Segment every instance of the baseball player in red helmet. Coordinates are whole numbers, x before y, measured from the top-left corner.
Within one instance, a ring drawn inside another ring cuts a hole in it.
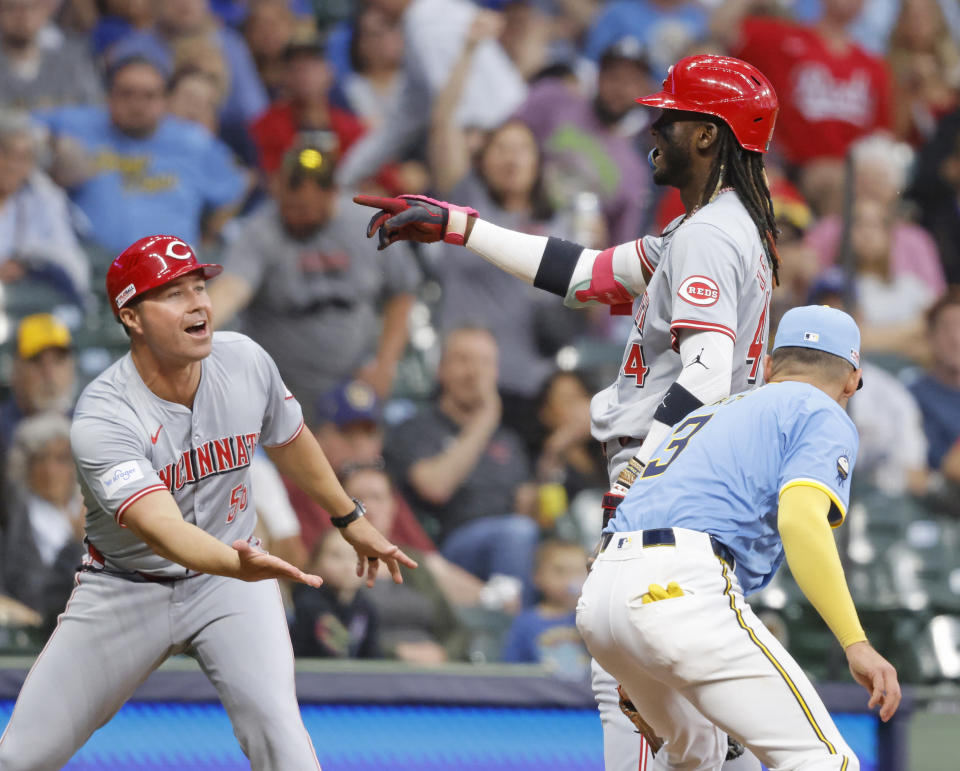
[[[591,408],[592,433],[604,446],[612,488],[602,501],[606,521],[673,425],[700,406],[763,383],[762,359],[767,347],[770,295],[778,277],[777,231],[763,163],[773,132],[779,102],[768,79],[751,64],[724,56],[692,56],[673,65],[661,91],[636,101],[662,110],[652,127],[656,146],[650,154],[654,183],[678,188],[686,211],[658,236],[646,236],[599,252],[555,238],[523,234],[487,223],[473,210],[417,195],[386,199],[358,195],[355,202],[380,209],[368,226],[368,235],[379,234],[381,249],[400,239],[461,244],[518,278],[561,297],[570,308],[600,303],[634,318],[617,380],[593,398]],[[593,681],[603,723],[606,771],[633,771],[647,767],[649,749],[620,711],[615,681],[595,664]],[[657,754],[658,767],[669,768],[670,747]],[[737,768],[759,768],[751,756],[737,761]],[[703,757],[713,752],[713,736],[703,738]]]
[[[0,744],[0,768],[7,771],[60,769],[96,729],[108,721],[153,669],[174,653],[195,657],[217,689],[252,768],[277,771],[316,771],[320,766],[299,714],[294,682],[293,657],[277,577],[318,586],[322,580],[260,550],[253,534],[256,520],[250,488],[250,461],[259,443],[279,469],[324,507],[358,556],[358,570],[372,585],[380,559],[400,583],[399,564],[416,565],[363,517],[363,505],[343,492],[312,433],[304,430],[300,406],[285,387],[271,358],[246,336],[229,332],[214,332],[205,280],[218,274],[221,266],[199,263],[191,247],[175,236],[159,235],[138,240],[113,261],[106,279],[109,302],[130,338],[130,352],[98,376],[80,395],[70,437],[86,504],[86,557],[65,612],[26,680]]]

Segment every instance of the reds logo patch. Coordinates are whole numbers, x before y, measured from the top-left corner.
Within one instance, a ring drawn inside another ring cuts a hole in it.
[[[718,301],[720,294],[718,284],[712,279],[705,276],[696,275],[689,277],[682,282],[677,293],[680,298],[693,305],[700,307],[707,307],[715,305]]]

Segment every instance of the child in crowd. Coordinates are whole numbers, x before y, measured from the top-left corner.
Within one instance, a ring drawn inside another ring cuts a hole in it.
[[[502,655],[503,661],[540,663],[556,675],[568,679],[587,679],[590,669],[590,657],[576,627],[575,612],[578,597],[587,574],[587,554],[580,544],[548,539],[540,545],[536,555],[534,583],[541,595],[541,601],[533,608],[522,613],[516,618],[507,635]]]
[[[365,592],[361,591],[363,579],[356,575],[356,553],[337,530],[330,530],[321,538],[308,569],[322,576],[325,583],[317,590],[300,584],[293,589],[295,619],[291,627],[291,638],[296,656],[339,658],[379,658],[378,622],[375,610]]]

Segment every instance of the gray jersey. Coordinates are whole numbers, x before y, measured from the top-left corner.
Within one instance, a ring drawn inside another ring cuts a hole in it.
[[[128,353],[87,386],[77,404],[70,437],[87,508],[86,529],[88,540],[105,557],[109,568],[169,576],[183,576],[185,569],[159,556],[122,525],[122,516],[129,506],[152,491],[171,491],[185,520],[194,524],[227,544],[252,535],[256,520],[250,487],[249,467],[257,444],[280,446],[293,440],[304,427],[300,406],[283,384],[274,362],[261,347],[242,334],[218,331],[213,338],[212,354],[202,361],[202,375],[192,408],[162,400],[146,387]]]
[[[592,435],[602,442],[621,437],[645,438],[664,393],[681,373],[676,332],[683,329],[720,332],[735,341],[731,386],[731,394],[763,383],[762,359],[766,351],[769,328],[768,307],[773,284],[771,272],[756,227],[735,192],[727,191],[685,220],[675,220],[660,237],[647,236],[617,249],[630,248],[653,274],[646,291],[635,304],[635,317],[617,381],[594,396],[591,405]]]

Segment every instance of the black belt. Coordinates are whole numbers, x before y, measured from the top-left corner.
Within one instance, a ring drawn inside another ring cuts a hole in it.
[[[642,544],[644,548],[656,546],[676,546],[676,537],[672,528],[657,528],[642,531]],[[735,571],[736,561],[731,551],[713,535],[709,535],[711,546],[715,555],[728,564],[731,569]],[[601,539],[600,552],[604,551],[617,533],[604,533]]]

